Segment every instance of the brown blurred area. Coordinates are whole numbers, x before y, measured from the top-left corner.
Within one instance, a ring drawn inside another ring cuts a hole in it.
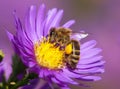
[[[82,30],[86,31],[89,35],[83,42],[94,39],[97,40],[98,44],[97,47],[99,47],[103,49],[102,54],[104,57],[105,62],[106,60],[105,69],[105,73],[100,75],[102,75],[102,80],[95,82],[88,82],[85,84],[91,85],[91,88],[87,88],[76,86],[71,86],[72,89],[119,89],[120,71],[120,24],[120,0],[19,0],[21,1],[15,0],[0,0],[0,49],[4,49],[2,50],[5,51],[6,55],[10,55],[9,56],[14,53],[13,52],[12,48],[5,31],[6,30],[11,31],[9,32],[13,33],[15,32],[14,21],[12,13],[15,9],[17,11],[17,15],[21,18],[22,22],[24,22],[24,17],[29,6],[32,5],[36,5],[38,8],[41,3],[45,3],[47,10],[55,7],[64,10],[64,15],[61,24],[62,24],[71,19],[75,19],[77,21],[76,22],[71,28],[76,31]]]

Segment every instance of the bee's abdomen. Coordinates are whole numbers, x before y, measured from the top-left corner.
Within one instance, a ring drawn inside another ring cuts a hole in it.
[[[78,41],[74,40],[72,40],[72,44],[73,52],[72,50],[73,57],[80,56],[80,45]]]
[[[78,41],[74,40],[71,40],[74,48],[77,50],[80,50],[80,46]]]
[[[72,52],[72,54],[76,55],[80,55],[80,50],[76,49],[75,51],[75,48]]]
[[[68,65],[69,68],[74,70],[75,69],[78,62],[80,58],[80,46],[79,42],[75,40],[71,40],[72,46],[72,52],[69,56],[69,60]]]
[[[78,61],[79,59],[79,55],[71,55],[71,59],[75,59],[72,61]]]

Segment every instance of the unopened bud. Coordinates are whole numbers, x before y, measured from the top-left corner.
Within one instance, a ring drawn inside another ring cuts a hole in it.
[[[0,50],[0,62],[3,60],[4,56],[4,54],[2,50]]]

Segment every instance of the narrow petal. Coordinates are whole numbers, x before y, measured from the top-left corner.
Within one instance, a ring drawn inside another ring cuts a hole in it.
[[[68,28],[75,23],[75,20],[71,20],[67,22],[63,25],[63,27]]]
[[[97,76],[87,76],[80,78],[80,79],[88,81],[96,81],[101,80],[101,77]]]
[[[58,27],[60,22],[62,18],[63,12],[63,10],[62,10],[58,11],[58,12],[54,18],[49,28],[48,29],[52,28],[53,27]]]
[[[11,64],[10,64],[6,62],[5,61],[3,66],[4,66],[5,77],[7,81],[8,80],[12,72],[12,69]],[[4,60],[6,60],[5,58]]]
[[[29,63],[29,67],[33,67],[37,64],[34,62],[30,61]]]
[[[38,12],[36,25],[37,31],[36,32],[39,39],[41,38],[42,35],[43,37],[43,30],[42,23],[44,22],[44,18],[45,6],[43,3],[39,8],[39,11]]]
[[[7,33],[7,35],[10,41],[12,41],[13,37],[13,36],[10,32],[6,31]]]
[[[44,78],[44,69],[41,69],[39,73],[39,77],[42,78]]]
[[[46,19],[45,28],[45,32],[46,34],[45,33],[45,37],[47,33],[48,35],[48,33],[50,29],[49,30],[50,25],[56,14],[57,13],[57,9],[55,8],[53,9],[48,11],[48,14]]]
[[[52,77],[51,79],[54,83],[61,84],[63,82],[58,81],[56,78]]]
[[[33,31],[34,33],[35,31],[35,26],[36,22],[35,24],[36,18],[36,6],[31,6],[30,9],[30,24],[31,28]]]
[[[102,56],[93,56],[95,57],[85,59],[81,59],[79,62],[79,64],[89,64],[99,61],[104,57]]]
[[[73,80],[66,75],[59,73],[61,74],[56,74],[55,76],[59,81],[63,82],[67,82],[73,84],[79,84]]]
[[[86,65],[82,65],[78,64],[77,67],[82,69],[83,67],[83,69],[86,68],[91,68],[95,67],[104,66],[102,65],[106,62],[104,61],[100,61],[100,62],[92,64]]]
[[[94,40],[90,40],[92,41],[85,42],[85,43],[81,45],[81,50],[87,50],[92,48],[96,45],[96,41]]]
[[[63,74],[68,76],[69,77],[77,78],[81,76],[78,74],[74,74],[76,73],[71,72],[67,69],[64,69],[63,72]]]
[[[33,41],[34,39],[32,33],[32,29],[30,23],[30,18],[29,20],[30,16],[30,12],[29,14],[30,10],[31,9],[29,9],[27,14],[25,18],[25,33],[29,40],[32,40],[30,41],[35,42]]]
[[[96,55],[102,51],[100,48],[93,48],[95,49],[91,49],[85,52],[81,51],[81,59],[83,59],[92,57]]]
[[[29,20],[30,18],[29,22],[30,20],[31,31],[32,29],[32,34],[34,38],[35,43],[37,41],[36,30],[36,6],[31,6],[30,9],[30,13],[29,11],[30,15],[29,18],[30,16]]]
[[[93,67],[95,68],[85,69],[78,69],[73,72],[77,73],[83,75],[83,74],[88,75],[96,74],[100,73],[104,73],[104,69],[101,67]]]

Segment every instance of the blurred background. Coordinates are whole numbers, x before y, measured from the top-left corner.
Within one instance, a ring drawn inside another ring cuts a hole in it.
[[[87,84],[91,85],[91,88],[90,89],[118,89],[120,84],[119,85],[120,77],[120,30],[120,0],[19,0],[0,0],[0,49],[4,49],[3,50],[5,54],[8,58],[9,61],[10,59],[10,58],[13,53],[13,51],[10,43],[7,37],[5,30],[7,30],[13,33],[15,32],[14,19],[12,14],[15,9],[17,11],[17,15],[21,18],[22,22],[24,22],[24,19],[29,6],[34,5],[36,5],[38,8],[41,3],[45,3],[45,4],[48,10],[49,9],[56,7],[59,9],[63,9],[64,11],[64,15],[61,24],[62,24],[71,19],[75,19],[77,21],[76,22],[72,27],[75,31],[79,31],[82,30],[86,31],[89,35],[89,37],[82,41],[86,41],[94,39],[95,40],[98,42],[97,47],[99,47],[103,49],[102,54],[104,57],[105,62],[106,60],[105,69],[105,73],[100,75],[102,75],[102,80],[95,82],[87,82]],[[89,89],[89,88],[80,87],[76,86],[71,86],[72,89]]]

